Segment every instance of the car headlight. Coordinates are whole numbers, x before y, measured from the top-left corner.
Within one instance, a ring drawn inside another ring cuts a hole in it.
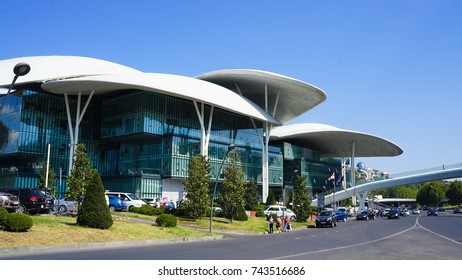
[[[330,222],[332,221],[332,218],[328,218],[327,221]]]

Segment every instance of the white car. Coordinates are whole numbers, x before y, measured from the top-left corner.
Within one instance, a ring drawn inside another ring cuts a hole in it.
[[[267,206],[263,211],[267,217],[268,216],[274,214],[275,214],[278,216],[283,217],[287,216],[292,220],[294,220],[296,218],[296,214],[291,210],[286,208],[285,206],[277,205],[269,205],[271,206]]]
[[[116,192],[106,191],[105,194],[115,196],[125,200],[125,202],[127,206],[126,211],[130,211],[130,208],[133,207],[140,207],[143,205],[147,204],[147,203],[136,196],[134,194],[130,193]]]
[[[415,208],[417,209],[413,209],[412,212],[412,214],[420,214],[421,213],[419,209]]]

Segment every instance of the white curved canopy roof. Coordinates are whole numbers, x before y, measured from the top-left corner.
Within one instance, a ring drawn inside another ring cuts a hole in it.
[[[32,56],[30,57],[15,58],[0,61],[0,74],[0,87],[9,87],[14,77],[13,69],[16,64],[22,62],[28,63],[31,67],[30,71],[27,75],[19,77],[15,86],[32,83],[40,83],[44,81],[86,76],[109,74],[136,73],[141,73],[138,70],[118,64],[98,59],[74,56]]]
[[[251,117],[262,121],[280,125],[280,122],[275,119],[261,108],[249,100],[227,89],[212,83],[193,78],[182,76],[166,74],[150,73],[136,73],[132,74],[104,75],[82,77],[78,78],[47,82],[42,85],[43,89],[52,93],[61,94],[66,92],[69,94],[74,94],[78,92],[87,93],[94,90],[96,94],[102,94],[115,91],[131,89],[153,91],[190,100],[195,100],[230,111]]]
[[[254,102],[262,108],[265,108],[265,83],[268,87],[268,112],[272,114],[275,111],[274,117],[283,123],[285,123],[303,114],[323,102],[327,99],[327,95],[320,89],[304,82],[288,77],[274,73],[256,70],[241,69],[226,70],[214,71],[197,76],[196,78],[212,82],[227,88],[243,95]],[[279,93],[279,99],[276,105],[276,103]]]
[[[352,149],[352,143],[355,142],[355,157],[397,156],[403,153],[403,150],[395,144],[381,137],[354,131],[340,129],[332,126],[312,123],[303,123],[274,128],[271,132],[271,141],[282,141],[292,143],[302,147],[310,148],[321,152],[321,157],[351,157]]]

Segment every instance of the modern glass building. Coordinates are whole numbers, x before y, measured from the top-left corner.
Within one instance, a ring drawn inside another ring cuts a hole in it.
[[[184,198],[182,179],[187,177],[190,158],[199,154],[207,155],[211,164],[210,180],[221,179],[218,170],[230,144],[235,144],[240,154],[246,178],[259,184],[261,200],[265,201],[270,187],[280,198],[283,190],[287,191],[294,185],[294,175],[304,175],[313,194],[322,192],[325,187],[333,188],[326,179],[334,172],[342,174],[341,158],[352,148],[342,147],[342,153],[327,153],[333,149],[317,144],[335,136],[324,134],[325,138],[312,140],[313,132],[297,129],[295,133],[274,134],[287,122],[305,113],[328,98],[323,91],[303,82],[277,74],[253,70],[229,70],[207,73],[194,78],[162,74],[146,73],[114,63],[83,57],[39,56],[0,61],[0,87],[9,88],[13,74],[12,69],[19,62],[29,63],[31,70],[29,74],[19,77],[10,95],[3,95],[0,99],[5,102],[0,115],[0,184],[4,187],[30,188],[37,187],[40,163],[50,158],[50,166],[58,173],[57,196],[62,198],[66,190],[66,177],[70,171],[75,144],[84,143],[94,166],[99,172],[107,190],[130,192],[142,197],[164,198],[176,201]],[[387,140],[375,137],[380,140],[377,144],[391,148],[377,153],[368,152],[372,156],[392,156],[402,153],[401,149]],[[313,126],[305,123],[304,128]],[[355,133],[358,137],[365,134]]]

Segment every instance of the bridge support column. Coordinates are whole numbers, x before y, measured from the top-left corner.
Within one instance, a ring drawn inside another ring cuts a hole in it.
[[[357,193],[357,194],[359,201],[359,210],[361,211],[366,209],[365,202],[366,199],[368,195],[368,190],[365,191],[361,193]]]

